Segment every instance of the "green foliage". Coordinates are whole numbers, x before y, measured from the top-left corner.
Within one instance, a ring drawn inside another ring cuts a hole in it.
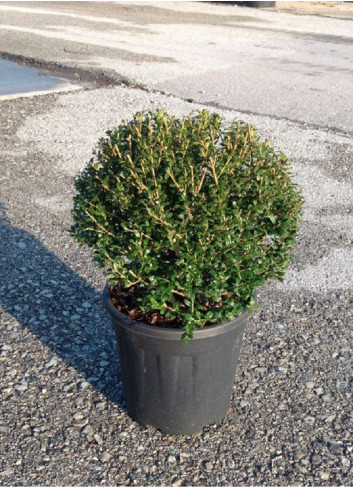
[[[138,286],[149,292],[140,299],[142,310],[156,310],[167,317],[182,319],[183,338],[191,338],[194,329],[209,324],[226,321],[252,306],[254,290],[268,279],[282,279],[289,262],[291,250],[294,246],[302,200],[300,192],[290,179],[287,158],[282,154],[277,154],[268,142],[261,142],[253,127],[243,122],[235,122],[225,128],[219,115],[204,110],[180,120],[160,111],[135,114],[132,122],[124,122],[101,139],[92,159],[76,180],[73,215],[75,223],[71,231],[79,242],[94,248],[97,263],[105,269],[111,284],[118,284],[126,289]]]

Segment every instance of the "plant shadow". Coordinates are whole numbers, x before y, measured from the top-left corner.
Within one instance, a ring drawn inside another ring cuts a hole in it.
[[[16,319],[21,326],[29,330],[57,356],[77,371],[86,381],[90,383],[108,399],[126,412],[121,391],[121,380],[116,341],[109,317],[104,311],[100,292],[89,284],[43,245],[37,238],[22,229],[12,226],[6,215],[5,207],[0,202],[0,305],[4,311]]]

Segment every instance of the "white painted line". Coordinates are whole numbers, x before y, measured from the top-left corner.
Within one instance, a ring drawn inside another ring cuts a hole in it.
[[[107,17],[100,17],[85,15],[74,14],[72,13],[55,10],[47,9],[33,8],[19,7],[7,5],[0,5],[0,11],[11,11],[21,13],[33,14],[37,15],[56,16],[77,19],[83,20],[96,23],[103,23],[112,24],[123,27],[130,26],[136,26],[141,28],[141,24],[136,24],[132,22],[128,22]]]

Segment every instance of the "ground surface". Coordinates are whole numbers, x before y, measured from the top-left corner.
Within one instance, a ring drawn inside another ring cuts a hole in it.
[[[64,65],[69,69],[86,70],[149,85],[149,90],[120,86],[83,89],[72,93],[47,95],[0,102],[1,217],[0,238],[0,313],[1,335],[0,362],[0,483],[1,485],[216,485],[353,485],[352,399],[353,241],[353,163],[351,75],[352,21],[205,4],[148,5],[137,12],[133,4],[103,4],[98,13],[95,4],[20,4],[21,8],[56,10],[52,15],[0,9],[0,42],[6,52]],[[92,263],[90,250],[78,248],[69,235],[74,177],[88,160],[99,135],[136,111],[162,106],[178,116],[200,107],[219,92],[225,119],[244,118],[257,126],[260,134],[292,158],[294,179],[302,186],[306,201],[298,247],[284,284],[271,283],[259,293],[259,306],[246,331],[231,404],[226,419],[193,437],[173,437],[133,423],[124,409],[114,335],[99,298],[105,279]],[[312,51],[312,66],[306,66],[311,81],[304,84],[303,61]],[[198,79],[199,98],[193,104],[185,99],[196,98],[192,84]],[[308,97],[310,88],[321,88],[320,97]],[[265,49],[271,49],[271,58],[260,64]],[[247,80],[255,91],[237,88]],[[169,96],[155,91],[156,86],[175,94]],[[286,66],[282,79],[275,66]]]
[[[135,81],[143,85],[202,103],[259,114],[263,114],[351,131],[353,126],[353,113],[351,109],[353,64],[352,51],[352,16],[346,18],[300,15],[273,10],[261,10],[229,4],[178,2],[127,3],[91,2],[0,2],[0,51],[58,63],[68,66],[100,71]],[[350,12],[351,3],[344,11]]]
[[[328,16],[340,18],[353,18],[353,7],[352,2],[342,1],[280,1],[276,3],[275,10],[303,15],[307,15]]]

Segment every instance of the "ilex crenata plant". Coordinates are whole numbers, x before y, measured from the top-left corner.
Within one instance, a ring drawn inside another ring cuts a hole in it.
[[[155,310],[165,317],[177,319],[183,330],[183,338],[191,338],[195,328],[226,321],[252,307],[254,291],[268,279],[282,279],[289,262],[298,229],[298,218],[302,205],[301,192],[291,180],[286,156],[274,151],[269,142],[261,142],[252,126],[243,122],[235,122],[226,127],[219,115],[202,110],[183,119],[172,117],[163,111],[137,113],[130,122],[124,122],[101,139],[92,159],[76,180],[73,215],[74,221],[72,232],[80,243],[85,243],[95,250],[95,257],[99,265],[104,268],[111,284],[117,284],[125,290],[140,288],[146,292],[139,298],[141,310]]]

